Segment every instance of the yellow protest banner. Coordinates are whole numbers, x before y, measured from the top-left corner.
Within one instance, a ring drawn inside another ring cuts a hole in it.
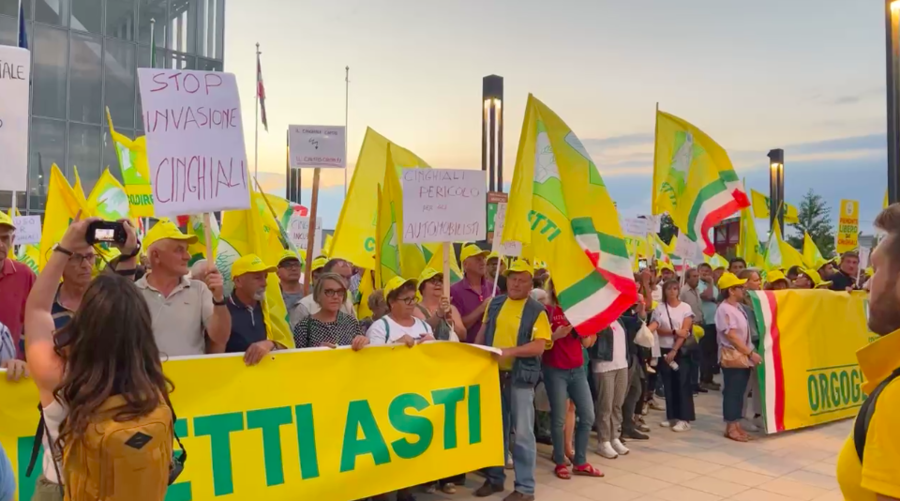
[[[857,249],[858,247],[859,223],[859,201],[842,199],[840,203],[840,208],[836,238],[836,245],[835,249],[838,254]]]
[[[786,290],[778,291],[750,292],[760,335],[759,352],[765,361],[758,371],[767,433],[773,433],[796,429],[855,416],[864,399],[861,389],[862,375],[857,362],[856,351],[878,337],[867,329],[868,295],[863,292],[846,293],[821,290]]]
[[[164,363],[164,370],[176,385],[171,397],[177,417],[176,430],[189,454],[183,473],[167,492],[166,501],[189,501],[228,495],[228,500],[343,500],[358,499],[504,463],[498,367],[490,352],[461,343],[433,342],[409,348],[405,346],[369,347],[355,353],[347,348],[291,351],[275,354],[254,367],[244,367],[241,355],[176,359]],[[8,383],[0,377],[0,441],[13,463],[21,500],[31,499],[40,465],[29,479],[25,475],[38,420],[36,387],[29,381]]]

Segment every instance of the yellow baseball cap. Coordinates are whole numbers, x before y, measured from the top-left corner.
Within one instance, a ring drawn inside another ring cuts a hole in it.
[[[311,267],[311,271],[315,271],[320,269],[324,267],[328,260],[325,256],[320,256],[313,259]]]
[[[773,269],[766,273],[766,282],[772,284],[778,281],[787,281],[787,277],[785,275],[782,271],[777,269]]]
[[[174,222],[167,218],[162,218],[148,231],[143,241],[143,248],[148,248],[155,243],[161,240],[167,239],[171,239],[185,242],[190,245],[198,242],[198,237],[195,235],[187,235],[182,232]]]
[[[468,258],[478,256],[487,256],[491,253],[487,250],[483,250],[475,244],[468,244],[462,247],[460,258],[460,262],[464,263]]]
[[[276,271],[276,267],[266,265],[256,254],[248,254],[238,259],[232,264],[231,271],[232,279],[247,273],[260,272],[264,272],[271,273]]]
[[[302,263],[302,262],[298,254],[290,250],[285,250],[279,259],[277,265],[280,266],[284,262],[288,260],[296,260]]]
[[[487,256],[487,260],[494,259],[499,259],[499,253],[495,252],[490,252]]]
[[[5,226],[7,226],[15,230],[16,228],[11,217],[7,214],[3,212],[0,212],[0,225]]]
[[[532,266],[526,261],[520,259],[515,261],[505,270],[504,275],[507,276],[514,273],[526,272],[533,276],[534,274],[534,270]]]
[[[423,270],[419,276],[417,282],[421,284],[432,279],[437,276],[441,276],[442,278],[443,273],[432,268],[428,267]]]
[[[831,286],[832,282],[830,281],[823,281],[820,275],[816,270],[812,270],[804,268],[802,268],[798,271],[803,274],[810,278],[813,283],[814,288]]]
[[[744,285],[748,281],[745,279],[740,279],[734,274],[730,272],[725,272],[718,281],[717,285],[720,290],[725,290],[732,287]]]
[[[666,269],[670,271],[675,272],[674,266],[669,262],[663,261],[658,261],[657,264],[657,275],[661,275],[662,270]]]
[[[383,289],[383,294],[386,299],[392,292],[406,284],[411,282],[416,286],[418,282],[417,279],[407,279],[399,276],[395,276],[395,277],[389,280]]]

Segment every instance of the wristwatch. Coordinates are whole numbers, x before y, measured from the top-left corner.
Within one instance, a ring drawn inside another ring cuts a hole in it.
[[[71,257],[75,254],[67,249],[66,249],[61,246],[57,243],[52,247],[52,251],[54,252],[58,252],[67,256]]]
[[[222,306],[226,305],[227,299],[224,298],[220,301],[216,301],[213,297],[213,300],[212,301],[214,306]]]

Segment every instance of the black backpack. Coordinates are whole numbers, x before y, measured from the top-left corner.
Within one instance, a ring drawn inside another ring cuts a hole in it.
[[[854,424],[853,436],[855,448],[860,461],[863,461],[867,435],[870,422],[874,414],[877,400],[883,390],[895,379],[900,376],[900,367],[891,373],[888,377],[884,379],[868,397],[863,404],[857,417]]]

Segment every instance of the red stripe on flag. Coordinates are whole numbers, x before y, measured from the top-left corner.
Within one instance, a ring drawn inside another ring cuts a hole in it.
[[[773,371],[775,378],[775,408],[776,430],[780,432],[785,430],[784,421],[785,401],[784,386],[784,379],[780,341],[780,333],[777,320],[777,300],[772,291],[765,291],[770,307],[770,334],[772,341],[772,357],[774,366]]]
[[[619,318],[619,316],[631,307],[635,302],[635,298],[630,298],[625,295],[620,294],[607,309],[600,312],[596,315],[575,326],[578,333],[589,333],[584,335],[593,335],[604,329]]]
[[[704,218],[701,224],[701,232],[705,247],[703,251],[707,256],[712,256],[716,253],[714,244],[709,239],[708,233],[715,225],[733,214],[743,208],[737,200],[732,199],[731,201],[711,212]]]

